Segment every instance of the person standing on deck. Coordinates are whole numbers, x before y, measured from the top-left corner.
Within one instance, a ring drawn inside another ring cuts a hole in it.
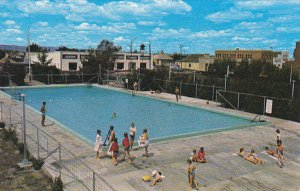
[[[41,122],[42,126],[45,126],[45,121],[47,109],[46,111],[46,104],[45,100],[42,104],[41,110],[40,110],[42,115],[42,119]]]
[[[178,87],[176,86],[175,92],[176,98],[177,103],[178,102],[179,96],[180,91]]]
[[[131,123],[130,132],[130,148],[132,149],[134,142],[136,132],[136,128],[134,123]]]
[[[100,159],[99,153],[103,152],[102,151],[102,147],[103,143],[102,142],[101,131],[99,130],[97,130],[96,140],[95,142],[94,151],[96,151],[96,159]]]

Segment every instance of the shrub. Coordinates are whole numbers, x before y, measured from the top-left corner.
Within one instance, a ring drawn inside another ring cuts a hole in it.
[[[40,170],[42,167],[44,163],[44,160],[40,158],[37,159],[33,157],[31,157],[30,160],[33,164],[33,168],[36,170]]]
[[[63,191],[63,183],[60,176],[58,177],[56,177],[53,182],[52,185],[52,190],[55,191]]]
[[[18,140],[15,129],[11,128],[7,128],[9,129],[4,129],[3,133],[4,135],[4,140],[10,140],[16,145],[18,144]]]

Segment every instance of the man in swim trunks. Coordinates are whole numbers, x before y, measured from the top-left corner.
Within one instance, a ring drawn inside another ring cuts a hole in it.
[[[42,126],[45,126],[45,121],[47,109],[46,111],[46,104],[45,100],[42,104],[41,110],[40,110],[42,114],[42,118],[41,122]]]

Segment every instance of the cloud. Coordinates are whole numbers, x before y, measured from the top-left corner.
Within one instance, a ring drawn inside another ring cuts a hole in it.
[[[115,40],[112,40],[116,43],[128,42],[130,40],[123,38],[125,37],[120,36],[113,39]]]
[[[6,25],[15,25],[16,23],[16,22],[11,20],[7,20],[3,23]]]
[[[232,35],[233,31],[234,30],[228,29],[224,30],[214,30],[202,31],[194,33],[190,36],[193,38],[215,38],[224,36],[228,36]]]
[[[162,15],[175,14],[184,14],[191,11],[191,6],[182,0],[140,0],[139,2],[129,1],[113,1],[106,3],[101,4],[97,3],[93,3],[86,0],[56,0],[52,1],[46,0],[23,0],[21,4],[17,3],[17,8],[21,11],[28,14],[42,14],[63,15],[66,19],[76,21],[84,21],[86,18],[103,17],[116,20],[120,19],[124,16],[128,16],[128,15],[149,17],[154,15],[158,16]]]
[[[276,31],[286,33],[299,33],[300,31],[300,27],[291,27],[293,28],[289,27],[278,27],[277,26]]]
[[[283,5],[300,5],[300,1],[298,0],[237,0],[235,4],[239,7],[245,8],[248,9],[262,9],[268,7],[272,7],[274,6],[279,7]]]
[[[25,42],[25,40],[23,38],[19,37],[17,37],[16,40],[18,42]]]
[[[99,26],[96,24],[90,24],[86,22],[84,22],[77,26],[72,27],[74,28],[74,29],[82,31],[89,31],[94,32],[92,31],[102,32],[119,33],[128,33],[128,32],[133,30],[136,29],[136,25],[133,23],[113,23],[109,25],[105,26]]]
[[[152,26],[156,24],[155,22],[151,21],[139,21],[137,24],[141,26]]]
[[[178,29],[163,29],[159,27],[156,27],[152,32],[152,34],[150,38],[152,40],[154,40],[166,38],[182,38],[187,36],[190,32],[190,31],[191,30],[182,28]]]
[[[23,32],[18,29],[6,29],[6,31],[10,33],[20,34]]]
[[[37,24],[40,26],[44,27],[48,26],[48,22],[38,22]]]
[[[259,13],[255,14],[251,12],[247,11],[244,11],[233,8],[228,9],[230,10],[225,11],[221,11],[211,14],[207,16],[206,15],[206,19],[211,21],[214,22],[229,22],[233,20],[237,20],[250,19],[259,18],[263,16],[263,15]]]

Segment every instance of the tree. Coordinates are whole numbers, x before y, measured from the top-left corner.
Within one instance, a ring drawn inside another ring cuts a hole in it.
[[[38,64],[45,67],[51,64],[52,63],[52,59],[47,60],[49,59],[47,59],[48,57],[47,51],[44,49],[42,51],[38,53],[37,58],[38,58],[38,62],[33,62],[34,64]]]
[[[145,46],[146,45],[142,44],[140,46],[140,50],[142,53],[145,49]]]
[[[102,40],[99,44],[96,49],[89,49],[88,52],[89,50],[88,60],[85,62],[83,62],[83,66],[82,71],[85,73],[94,73],[100,69],[101,69],[102,73],[104,73],[110,70],[113,70],[114,68],[115,54],[116,52],[121,50],[121,46],[115,46],[114,43],[108,40]]]
[[[57,49],[55,50],[58,51],[80,51],[78,49],[74,48],[69,48],[65,46],[61,46]]]
[[[44,48],[35,43],[32,43],[30,46],[30,51],[33,52],[41,52],[45,49]],[[28,47],[27,46],[26,51],[28,51]]]

